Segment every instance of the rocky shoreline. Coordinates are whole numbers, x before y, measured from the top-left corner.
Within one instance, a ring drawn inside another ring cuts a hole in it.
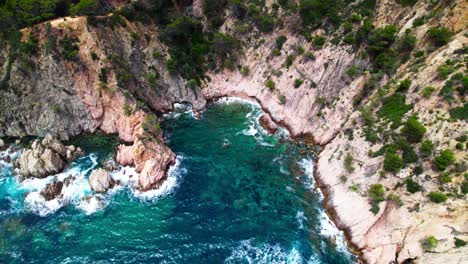
[[[326,45],[315,52],[313,60],[300,55],[285,69],[283,62],[300,47],[305,50],[314,50],[313,44],[284,28],[264,37],[262,44],[249,43],[239,64],[249,70],[248,74],[233,70],[207,73],[211,81],[191,88],[187,81],[170,73],[163,57],[153,56],[154,52],[167,53],[167,48],[156,38],[130,38],[134,29],[144,36],[158,35],[159,31],[156,27],[127,22],[132,27],[116,27],[112,30],[89,26],[85,17],[52,19],[47,33],[45,23],[22,31],[24,41],[28,34],[35,34],[40,45],[46,44],[48,36],[76,38],[81,46],[74,61],[56,59],[55,54],[38,53],[32,60],[39,68],[27,74],[19,62],[12,66],[10,83],[25,94],[0,90],[0,103],[6,110],[0,125],[0,136],[20,137],[30,135],[45,137],[47,132],[63,140],[80,133],[100,131],[117,134],[122,142],[117,149],[117,162],[124,166],[133,166],[139,174],[138,187],[143,192],[159,187],[167,176],[167,171],[175,161],[175,154],[165,145],[156,114],[171,111],[175,102],[190,102],[196,112],[203,110],[209,102],[221,97],[237,97],[258,101],[265,113],[260,122],[271,132],[279,125],[288,129],[292,137],[304,136],[308,142],[323,147],[315,160],[314,177],[325,198],[324,203],[327,212],[339,228],[345,232],[349,245],[364,263],[401,263],[414,260],[420,263],[436,263],[442,258],[446,263],[467,261],[462,248],[454,247],[454,238],[468,239],[466,197],[436,204],[428,202],[427,193],[438,190],[439,173],[428,159],[420,162],[426,173],[414,177],[424,190],[410,195],[401,184],[405,178],[412,177],[413,166],[392,175],[382,174],[383,156],[370,157],[369,153],[379,152],[384,143],[371,144],[365,138],[364,125],[355,99],[361,96],[371,75],[367,71],[351,79],[347,71],[355,65],[366,67],[370,64],[348,45]],[[465,120],[449,121],[449,107],[436,96],[425,98],[420,96],[422,88],[443,89],[444,81],[437,77],[439,67],[449,60],[456,50],[466,49],[466,22],[455,20],[447,11],[440,20],[457,32],[446,46],[434,50],[420,59],[424,65],[419,67],[412,59],[398,68],[393,81],[386,75],[375,85],[380,87],[363,99],[362,107],[380,100],[383,94],[395,91],[396,79],[410,78],[412,82],[402,103],[415,106],[404,118],[417,113],[428,129],[425,137],[440,144],[433,151],[438,154],[445,148],[454,148],[456,143],[451,138],[464,134]],[[393,2],[385,0],[378,4],[375,26],[397,24],[402,36],[417,17],[426,10],[426,3],[419,3],[413,8],[400,8]],[[370,185],[384,183],[387,191],[400,199],[382,201],[380,210],[374,215],[368,195]],[[58,171],[64,165],[58,160],[69,156],[56,150],[47,152],[43,159],[54,165],[38,176]],[[94,181],[95,191],[107,189],[113,184],[103,172]],[[429,251],[424,249],[421,241],[433,235],[439,238],[439,245]],[[272,56],[272,51],[279,35],[287,37],[279,56]],[[429,24],[414,29],[416,37],[424,41]],[[228,17],[223,27],[227,32],[234,23],[233,17]],[[194,12],[202,13],[200,0],[194,2]],[[119,87],[122,76],[130,78],[124,89]],[[427,42],[419,41],[416,49],[427,50]],[[154,70],[160,77],[149,82],[146,76],[152,76]],[[459,150],[455,159],[462,161],[466,156]],[[47,189],[54,192],[62,187],[51,184]],[[460,182],[458,178],[448,188],[456,188]],[[6,61],[7,50],[2,52],[0,60]],[[275,85],[266,88],[266,81],[272,81]],[[345,165],[346,156],[350,157],[351,164]],[[90,53],[102,59],[95,62]],[[295,80],[301,80],[300,85],[296,88]]]

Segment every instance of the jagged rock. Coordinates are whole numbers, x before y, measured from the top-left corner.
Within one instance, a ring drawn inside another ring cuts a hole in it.
[[[106,170],[102,169],[97,169],[92,172],[89,178],[89,183],[91,187],[95,192],[100,193],[106,192],[109,189],[113,187],[114,183],[113,179],[111,178]]]
[[[54,199],[61,194],[61,193],[63,186],[63,182],[59,181],[55,181],[46,185],[46,186],[40,193],[45,199],[47,201]]]
[[[76,176],[69,175],[71,176],[66,177],[63,181],[65,187],[69,186],[71,183],[72,182],[74,181],[75,177]]]
[[[278,126],[272,119],[269,114],[264,114],[260,117],[259,121],[260,125],[268,131],[269,133],[273,134],[278,130]]]
[[[32,177],[43,178],[60,172],[65,168],[66,164],[65,160],[70,161],[78,154],[79,147],[75,152],[71,151],[76,147],[67,147],[58,140],[50,135],[48,135],[42,140],[36,139],[31,145],[31,149],[25,150],[20,157],[17,165],[18,165],[20,173],[23,177]]]
[[[42,141],[42,143],[45,147],[50,149],[59,154],[60,156],[65,157],[66,157],[67,151],[67,149],[64,144],[63,144],[57,139],[53,137],[49,134],[47,134],[45,138]]]
[[[31,177],[43,178],[49,175],[57,173],[63,170],[65,166],[65,163],[62,159],[59,154],[56,153],[49,149],[44,149],[40,146],[33,149],[24,151],[19,160],[19,165],[20,173],[25,177]]]
[[[108,159],[110,160],[106,160],[102,162],[102,165],[105,170],[109,171],[113,171],[118,169],[118,167],[116,163],[113,159]]]

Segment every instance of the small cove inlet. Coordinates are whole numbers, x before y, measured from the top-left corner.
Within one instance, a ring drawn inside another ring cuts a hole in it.
[[[263,112],[258,105],[231,98],[223,98],[206,109],[198,121],[193,117],[190,110],[181,105],[165,117],[162,127],[166,134],[168,146],[177,154],[177,163],[170,169],[167,181],[157,190],[142,194],[134,188],[136,173],[131,167],[120,167],[110,175],[122,184],[105,195],[94,195],[86,182],[91,170],[97,167],[109,152],[85,146],[86,155],[74,162],[64,173],[50,177],[64,177],[68,174],[77,175],[77,182],[63,192],[67,199],[49,204],[41,200],[38,190],[48,179],[18,183],[11,165],[0,161],[0,262],[56,263],[111,262],[135,263],[356,263],[355,257],[348,252],[342,233],[335,228],[321,205],[322,194],[313,188],[313,157],[303,145],[290,140],[286,130],[282,129],[270,136],[259,124],[258,119]],[[11,147],[0,154],[15,157],[22,149]]]

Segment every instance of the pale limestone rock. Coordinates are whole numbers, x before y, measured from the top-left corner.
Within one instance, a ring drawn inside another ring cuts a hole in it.
[[[92,172],[89,178],[89,183],[92,189],[93,190],[98,193],[103,193],[107,191],[109,189],[113,187],[114,183],[113,179],[111,178],[106,170],[102,169],[97,169],[93,171]]]

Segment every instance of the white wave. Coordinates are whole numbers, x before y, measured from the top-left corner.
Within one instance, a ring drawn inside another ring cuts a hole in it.
[[[234,263],[245,262],[250,263],[261,264],[292,263],[290,264],[302,263],[302,258],[300,253],[294,246],[290,251],[286,252],[282,249],[280,245],[274,245],[266,244],[259,246],[252,245],[252,239],[241,241],[239,246],[235,248],[231,254],[224,262],[227,263]]]
[[[304,171],[304,175],[306,176],[306,182],[304,182],[305,187],[310,190],[313,190],[315,187],[315,181],[313,176],[314,170],[314,162],[312,158],[303,158],[299,163],[299,164]],[[322,194],[319,191],[320,195]]]
[[[68,169],[61,173],[49,176],[43,179],[33,178],[29,178],[20,183],[19,188],[27,192],[29,192],[25,200],[26,207],[41,216],[44,216],[55,212],[62,207],[71,203],[78,207],[81,203],[82,199],[86,197],[91,191],[87,177],[88,173],[98,165],[96,154],[91,154],[81,158],[76,162],[73,162]],[[47,201],[45,199],[40,193],[48,184],[54,181],[64,181],[69,177],[73,177],[69,184],[64,184],[60,194],[57,198]],[[91,165],[83,170],[77,162],[86,158],[91,159]]]
[[[44,197],[39,193],[41,192],[30,192],[26,197],[25,199],[25,203],[28,208],[33,212],[41,216],[45,216],[47,215],[55,212],[63,206],[63,204],[59,199],[55,199],[48,201],[46,201]]]
[[[193,118],[194,116],[194,114],[192,105],[188,103],[174,103],[174,110],[167,113],[162,116],[165,118],[171,118],[175,119],[179,118],[182,114],[190,114]]]
[[[308,220],[307,219],[305,216],[303,211],[301,210],[299,210],[296,215],[296,218],[298,222],[300,230],[301,229],[305,229],[304,225],[304,221]]]
[[[134,187],[132,190],[134,195],[142,200],[154,200],[170,194],[174,192],[180,184],[182,176],[188,171],[181,167],[181,162],[184,156],[177,156],[175,164],[169,168],[167,177],[159,188],[143,192],[139,191],[136,187],[137,182],[136,181]]]
[[[110,200],[104,199],[99,195],[95,195],[93,196],[89,196],[85,198],[81,199],[81,200],[77,207],[78,208],[85,212],[85,214],[89,215],[95,213],[100,210],[104,208],[108,205],[109,201]]]
[[[349,257],[351,254],[348,249],[344,235],[343,231],[339,230],[334,224],[324,210],[322,209],[320,213],[320,220],[321,228],[320,232],[322,236],[325,236],[334,239],[336,248],[339,251],[343,253]]]

